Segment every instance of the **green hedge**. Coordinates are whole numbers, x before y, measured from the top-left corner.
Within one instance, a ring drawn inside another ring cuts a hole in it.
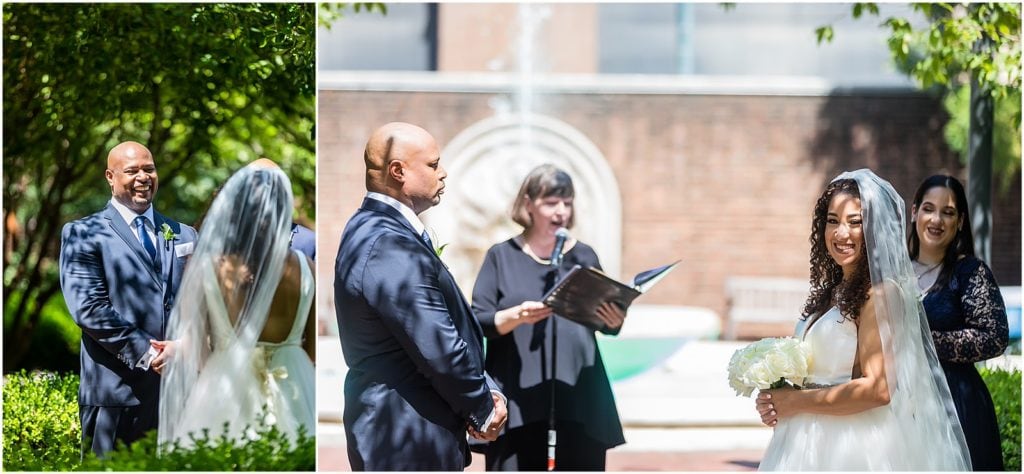
[[[982,368],[980,372],[986,383],[992,396],[1000,429],[1004,467],[1008,471],[1021,472],[1021,387],[1022,380],[1021,371],[1017,370],[1011,372],[1001,369],[994,369]]]
[[[208,432],[194,437],[195,445],[184,450],[176,445],[156,456],[156,432],[152,431],[144,438],[127,447],[121,446],[103,459],[98,459],[90,452],[86,459],[74,469],[85,471],[115,470],[120,471],[315,471],[315,439],[302,434],[294,447],[276,427],[259,427],[257,439],[238,444],[222,435],[212,436]]]
[[[40,373],[28,374],[23,371],[5,377],[3,388],[3,462],[5,470],[51,470],[72,469],[79,464],[81,434],[77,403],[78,375],[57,375]]]
[[[302,433],[294,446],[275,427],[257,427],[258,438],[238,445],[220,434],[207,433],[194,437],[195,445],[187,450],[176,446],[157,456],[156,431],[128,447],[120,446],[104,459],[97,459],[90,451],[83,461],[80,455],[81,430],[79,425],[77,400],[78,376],[74,374],[27,373],[23,371],[5,377],[3,388],[3,469],[9,471],[105,471],[189,471],[193,470],[212,471],[264,470],[275,471],[315,471],[315,439]]]

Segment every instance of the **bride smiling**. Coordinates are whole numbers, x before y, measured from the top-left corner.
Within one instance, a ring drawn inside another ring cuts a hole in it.
[[[842,174],[825,189],[814,209],[811,238],[811,292],[795,334],[810,345],[812,365],[801,390],[786,388],[760,391],[756,403],[763,422],[775,429],[761,465],[760,470],[839,470],[862,471],[897,470],[970,470],[970,463],[963,434],[932,343],[904,240],[904,202],[891,185],[867,169]]]

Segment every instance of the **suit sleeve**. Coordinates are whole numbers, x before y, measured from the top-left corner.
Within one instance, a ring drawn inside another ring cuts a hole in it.
[[[121,316],[112,306],[104,272],[100,247],[89,239],[87,228],[73,224],[64,225],[59,266],[62,292],[69,310],[77,325],[82,329],[83,335],[95,341],[132,369],[146,354],[150,347],[149,340],[155,338]]]
[[[495,317],[497,311],[498,287],[498,273],[497,260],[492,248],[486,255],[482,266],[475,282],[472,297],[472,310],[480,324],[485,336],[489,338],[495,338],[500,336],[496,328]]]
[[[376,309],[382,321],[416,365],[417,369],[428,378],[432,386],[458,415],[469,422],[477,429],[481,429],[494,407],[490,392],[480,361],[483,357],[474,357],[467,341],[463,339],[450,316],[447,302],[439,286],[437,262],[413,240],[392,236],[385,236],[378,240],[371,249],[363,275],[364,294],[370,306]]]

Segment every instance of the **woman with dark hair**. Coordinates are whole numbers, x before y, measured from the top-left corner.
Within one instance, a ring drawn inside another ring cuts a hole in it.
[[[315,342],[315,318],[310,317],[316,290],[311,261],[299,252],[288,249],[293,201],[289,179],[274,163],[262,158],[234,173],[214,200],[200,230],[200,240],[182,277],[181,290],[167,324],[168,341],[154,342],[173,351],[161,379],[158,439],[161,449],[191,446],[204,429],[242,444],[252,440],[265,428],[273,427],[293,443],[301,430],[309,437],[315,434],[314,366]]]
[[[552,310],[538,301],[562,274],[575,265],[600,268],[598,257],[590,246],[571,238],[564,243],[561,266],[553,270],[550,259],[555,248],[556,233],[561,227],[571,228],[574,222],[572,180],[567,173],[551,165],[543,165],[530,172],[516,195],[512,210],[512,219],[524,228],[524,233],[489,248],[474,287],[472,306],[487,338],[486,369],[508,399],[508,423],[502,435],[485,447],[486,470],[546,470],[547,434],[551,409],[552,358],[556,360],[554,406],[557,433],[556,470],[604,471],[606,450],[625,442],[609,382],[593,331],[571,320],[553,317]],[[605,323],[604,334],[618,334],[625,316],[623,310],[611,303],[599,307],[597,314]],[[551,357],[552,335],[557,337],[557,355]]]
[[[925,179],[914,194],[912,210],[912,228],[907,242],[919,288],[924,293],[923,302],[936,348],[970,452],[973,469],[980,471],[1003,471],[999,429],[991,396],[983,380],[975,368],[974,363],[1003,354],[1008,341],[1008,327],[1006,311],[996,282],[989,267],[975,256],[966,195],[960,182],[952,176],[936,175]]]
[[[829,184],[815,205],[812,223],[810,293],[795,334],[810,347],[810,372],[798,390],[791,387],[760,391],[756,403],[763,422],[775,429],[759,469],[763,470],[799,471],[964,470],[970,466],[966,445],[927,330],[904,240],[904,202],[891,185],[867,169],[842,174]]]

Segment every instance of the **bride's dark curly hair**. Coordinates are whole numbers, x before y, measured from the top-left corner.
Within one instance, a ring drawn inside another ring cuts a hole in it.
[[[803,311],[803,319],[819,317],[832,306],[834,301],[838,305],[843,318],[853,321],[857,319],[861,308],[869,297],[870,279],[866,249],[866,241],[861,247],[861,254],[856,264],[856,268],[848,281],[843,281],[843,272],[841,267],[828,252],[825,239],[825,230],[828,218],[828,208],[833,197],[839,194],[846,194],[860,199],[860,192],[855,180],[843,179],[830,183],[817,201],[814,209],[811,234],[809,240],[811,244],[810,261],[810,292]]]

